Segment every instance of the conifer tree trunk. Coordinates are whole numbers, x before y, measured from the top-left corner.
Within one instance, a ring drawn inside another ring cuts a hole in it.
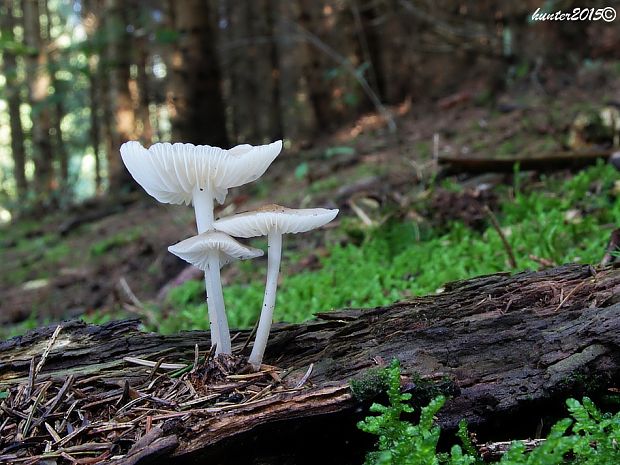
[[[272,39],[269,45],[269,55],[268,66],[270,66],[270,75],[271,79],[269,80],[271,104],[269,106],[268,112],[271,132],[270,139],[281,139],[284,137],[283,132],[283,125],[280,108],[281,104],[280,81],[281,74],[279,53],[277,43],[277,27],[279,7],[280,0],[266,0],[264,7],[264,12],[266,24],[266,32]]]
[[[136,126],[134,109],[129,86],[132,43],[131,38],[127,30],[128,20],[122,0],[105,0],[104,6],[106,38],[107,39],[106,76],[101,76],[105,80],[109,80],[106,97],[106,104],[110,119],[109,124],[110,136],[107,154],[107,161],[109,189],[112,194],[116,194],[123,188],[131,185],[131,177],[125,168],[120,156],[120,146],[125,142],[135,138]]]
[[[27,75],[29,82],[29,96],[31,107],[33,158],[35,167],[34,180],[34,191],[37,196],[36,202],[39,207],[43,206],[45,198],[49,196],[55,188],[53,168],[53,149],[50,137],[50,131],[52,118],[49,105],[46,101],[51,83],[49,74],[47,70],[47,61],[46,46],[41,35],[39,0],[23,0],[22,5],[25,43],[33,52],[27,56]]]
[[[56,72],[58,68],[57,61],[58,57],[50,53],[47,58],[49,65],[50,82],[54,90],[55,99],[54,106],[54,111],[51,116],[54,136],[53,141],[53,147],[59,163],[58,181],[62,198],[69,196],[69,155],[63,139],[63,133],[61,125],[64,116],[66,112],[64,106],[62,97],[67,91],[61,88],[61,84],[56,77]],[[47,0],[43,2],[44,7],[43,12],[47,18],[46,23],[46,39],[48,43],[52,43],[51,26],[51,18]]]
[[[172,57],[172,70],[168,98],[171,110],[173,139],[187,142],[223,146],[228,145],[228,138],[226,133],[225,110],[221,89],[221,74],[216,53],[214,28],[209,3],[199,0],[175,1],[171,0],[169,5],[173,14],[174,26],[179,34]]]
[[[21,83],[18,78],[18,73],[16,56],[10,50],[6,49],[2,53],[3,67],[2,71],[6,78],[6,93],[11,135],[11,149],[13,161],[13,171],[16,184],[16,190],[19,198],[24,198],[27,192],[28,185],[25,173],[25,164],[26,160],[24,144],[24,133],[22,125],[20,113],[21,99],[20,93],[21,89]],[[15,39],[14,35],[15,21],[13,9],[13,0],[6,0],[4,11],[0,10],[0,25],[2,37],[11,42]]]
[[[90,83],[89,94],[91,107],[90,118],[90,135],[95,164],[95,193],[99,195],[102,191],[102,169],[101,162],[100,139],[100,117],[97,109],[101,100],[99,97],[98,86],[98,76],[91,71],[89,79]]]
[[[94,36],[98,27],[100,26],[100,11],[97,7],[95,0],[83,0],[82,5],[82,20],[88,39],[91,43],[91,51],[88,57],[89,98],[90,110],[90,128],[89,132],[91,145],[92,145],[95,165],[95,195],[101,194],[103,190],[102,173],[101,134],[101,112],[106,100],[102,98],[102,90],[101,81],[99,76],[101,64],[101,57],[99,52],[99,48],[95,42]]]
[[[151,145],[153,138],[153,128],[150,119],[150,95],[149,77],[147,73],[147,64],[149,53],[147,46],[147,41],[145,37],[141,37],[136,43],[137,78],[138,96],[138,108],[137,112],[140,123],[140,131],[139,138],[144,144]]]
[[[307,84],[309,100],[314,114],[315,126],[315,130],[320,131],[329,130],[333,123],[331,120],[331,100],[329,92],[329,87],[325,79],[325,75],[327,68],[326,57],[310,43],[306,43],[306,61],[303,67],[303,73]],[[324,1],[310,0],[300,0],[300,9],[299,24],[305,29],[320,37],[324,35],[322,33],[323,23],[322,13]]]

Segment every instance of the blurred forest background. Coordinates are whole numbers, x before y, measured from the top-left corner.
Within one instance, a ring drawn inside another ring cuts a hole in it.
[[[285,149],[261,181],[232,192],[223,208],[227,214],[273,201],[294,207],[323,206],[342,209],[338,219],[327,231],[289,242],[276,318],[294,322],[309,318],[313,312],[338,307],[379,305],[436,289],[445,281],[502,270],[533,268],[571,261],[593,261],[600,258],[620,204],[615,195],[596,197],[595,192],[614,192],[614,169],[600,166],[576,178],[562,171],[559,180],[510,172],[506,178],[438,177],[437,160],[441,157],[527,157],[587,150],[607,156],[617,149],[620,132],[620,21],[532,21],[532,13],[613,6],[620,11],[620,2],[427,0],[0,0],[0,224],[0,325],[31,319],[29,324],[77,315],[139,316],[154,329],[170,331],[205,326],[204,287],[199,278],[166,251],[166,246],[196,233],[190,208],[158,205],[139,188],[123,167],[118,147],[129,139],[148,145],[164,140],[229,147],[239,143],[259,144],[283,138]],[[264,272],[243,263],[225,271],[232,326],[252,326],[260,306]],[[496,211],[517,257],[509,260],[484,208]],[[170,326],[162,325],[168,314],[176,315]]]
[[[145,144],[171,140],[223,146],[284,138],[302,147],[368,111],[375,111],[393,127],[393,106],[410,99],[415,104],[453,92],[463,81],[472,81],[476,93],[495,94],[505,83],[507,73],[534,69],[539,73],[548,65],[574,66],[585,57],[599,58],[618,53],[617,39],[604,24],[584,22],[531,22],[530,15],[541,6],[540,1],[510,2],[443,0],[269,0],[247,1],[213,0],[6,0],[0,1],[2,74],[0,82],[0,167],[0,204],[4,220],[27,209],[56,209],[90,196],[127,189],[129,179],[118,155],[121,142],[138,139]],[[558,1],[542,4],[546,11],[573,8],[573,1]]]

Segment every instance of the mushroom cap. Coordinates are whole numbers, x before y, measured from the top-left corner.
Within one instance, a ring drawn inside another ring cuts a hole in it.
[[[253,146],[247,144],[239,145],[227,150],[206,145],[195,145],[187,143],[155,143],[148,150],[138,142],[131,141],[123,144],[120,149],[122,159],[129,172],[145,191],[162,203],[183,204],[190,205],[195,189],[210,189],[219,203],[223,203],[229,188],[239,186],[255,180],[261,176],[281,151],[282,140],[267,145]]]
[[[245,238],[266,235],[270,232],[291,233],[305,232],[322,226],[333,220],[338,213],[338,209],[315,208],[311,209],[291,209],[274,204],[265,206],[256,211],[237,214],[214,221],[214,228],[227,233],[233,236]]]
[[[265,254],[262,250],[246,246],[242,244],[223,232],[209,231],[192,237],[168,247],[169,252],[170,252],[191,264],[204,271],[208,269],[208,255],[210,251],[217,251],[219,254],[220,267],[235,260],[242,260],[255,258]]]

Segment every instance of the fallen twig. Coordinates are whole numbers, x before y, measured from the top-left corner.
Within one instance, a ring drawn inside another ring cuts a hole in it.
[[[517,264],[514,253],[511,246],[502,230],[500,225],[496,217],[492,211],[489,207],[485,205],[484,209],[488,216],[494,228],[497,232],[500,238],[508,256],[509,263],[512,269],[517,269]]]

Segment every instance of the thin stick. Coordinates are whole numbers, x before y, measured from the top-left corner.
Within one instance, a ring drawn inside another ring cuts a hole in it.
[[[311,375],[314,367],[314,363],[311,363],[308,368],[306,372],[299,382],[297,384],[294,388],[301,388],[307,381]]]
[[[41,359],[37,365],[35,369],[34,376],[34,381],[38,375],[43,367],[50,352],[58,336],[62,329],[62,325],[58,325],[55,330],[50,339],[42,355]]]
[[[486,204],[484,208],[493,226],[497,232],[507,253],[510,265],[513,269],[517,269],[517,264],[513,250],[502,230],[500,225],[496,217],[490,208]]]
[[[123,358],[124,361],[138,365],[154,368],[159,364],[159,368],[166,370],[176,370],[185,368],[189,365],[185,363],[184,364],[174,363],[159,363],[159,362],[142,359],[135,357],[128,356]]]
[[[557,312],[568,300],[574,293],[585,285],[587,281],[582,281],[582,282],[578,284],[563,298],[561,300],[559,304],[553,312]]]
[[[31,410],[28,416],[25,424],[23,428],[22,437],[26,438],[33,420],[34,416],[36,413],[39,405],[43,399],[47,391],[52,384],[53,383],[48,381],[41,389],[38,394],[31,408]]]
[[[260,318],[257,318],[257,319],[254,326],[251,331],[239,352],[240,353],[244,352],[247,348],[252,338],[256,333],[259,324]]]

